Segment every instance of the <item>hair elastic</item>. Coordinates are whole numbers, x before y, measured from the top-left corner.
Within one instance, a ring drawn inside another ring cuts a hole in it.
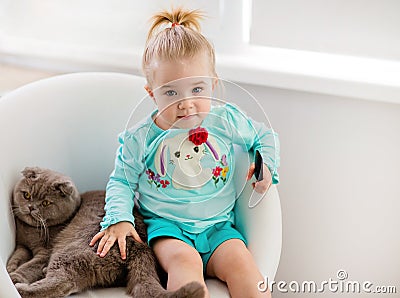
[[[173,22],[171,26],[171,28],[177,26],[181,25],[177,22]]]

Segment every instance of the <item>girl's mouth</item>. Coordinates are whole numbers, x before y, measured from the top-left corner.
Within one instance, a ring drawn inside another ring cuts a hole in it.
[[[176,117],[179,119],[188,120],[194,117],[196,115],[194,114],[190,114],[192,115],[180,116]]]

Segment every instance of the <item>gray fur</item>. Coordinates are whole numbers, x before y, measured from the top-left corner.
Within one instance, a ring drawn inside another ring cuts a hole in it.
[[[127,257],[125,261],[121,259],[117,243],[103,259],[96,255],[97,243],[94,248],[88,245],[93,236],[98,232],[100,223],[104,215],[104,191],[98,191],[86,192],[80,196],[72,182],[69,178],[49,170],[34,168],[34,171],[24,170],[24,177],[15,187],[13,203],[17,226],[17,246],[7,265],[7,269],[17,288],[22,297],[34,297],[48,298],[64,297],[74,293],[97,287],[126,286],[128,295],[135,297],[204,297],[204,290],[200,284],[194,282],[186,285],[175,292],[167,292],[160,283],[158,267],[154,253],[147,245],[137,242],[130,237],[127,238]],[[18,196],[29,185],[35,197],[31,200],[38,204],[46,197],[52,196],[53,200],[62,202],[58,214],[59,220],[55,219],[55,211],[41,211],[41,215],[45,223],[55,223],[38,229],[41,221],[31,219],[23,221],[26,216],[26,206],[28,200]],[[147,240],[146,228],[140,214],[135,211],[135,227],[143,241]],[[67,207],[64,203],[67,196],[71,206]],[[80,202],[80,207],[75,216],[70,220]],[[60,195],[56,198],[53,194],[53,187]],[[66,182],[54,187],[55,181]],[[41,261],[32,262],[35,258]],[[47,228],[47,234],[42,231]],[[48,220],[45,215],[49,216]]]
[[[31,283],[44,277],[44,271],[47,265],[49,259],[52,246],[57,235],[71,219],[79,207],[81,202],[81,198],[75,186],[70,178],[59,173],[45,169],[34,167],[27,167],[22,171],[23,177],[16,185],[13,192],[12,208],[15,216],[16,230],[16,249],[7,264],[7,270],[14,283]]]

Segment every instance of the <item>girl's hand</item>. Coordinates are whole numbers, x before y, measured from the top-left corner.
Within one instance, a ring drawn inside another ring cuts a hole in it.
[[[268,168],[264,163],[263,166],[263,180],[254,182],[252,183],[253,189],[257,192],[261,194],[265,193],[268,190],[272,183],[272,176]],[[255,163],[251,163],[247,176],[247,180],[252,179],[250,178],[254,175],[255,169]]]
[[[97,250],[97,254],[101,257],[104,257],[115,243],[115,241],[118,241],[119,248],[121,255],[121,257],[124,261],[126,258],[126,237],[129,236],[133,237],[136,240],[141,243],[143,242],[133,226],[130,222],[120,222],[110,226],[105,230],[98,233],[93,237],[89,244],[91,247],[100,239],[99,245]]]

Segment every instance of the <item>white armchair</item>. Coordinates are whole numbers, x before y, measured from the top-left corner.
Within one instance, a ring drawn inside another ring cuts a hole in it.
[[[131,75],[112,73],[75,73],[42,80],[29,84],[11,92],[0,99],[0,236],[0,297],[20,297],[6,272],[5,265],[14,248],[15,240],[15,228],[10,206],[10,200],[13,187],[20,176],[20,171],[26,166],[38,166],[50,168],[69,175],[74,181],[81,192],[97,189],[104,189],[109,175],[113,168],[118,133],[124,129],[131,112],[145,95],[143,78]],[[238,226],[247,238],[252,252],[261,271],[271,281],[275,276],[279,261],[281,248],[281,211],[278,193],[275,186],[271,187],[267,195],[256,208],[248,208],[248,202],[252,190],[249,182],[238,200],[237,209]],[[73,297],[125,297],[124,288],[90,290]],[[229,297],[228,291],[224,284],[216,280],[208,279],[207,283],[212,297]],[[239,163],[234,176],[244,178],[247,172],[249,158],[247,154],[242,152],[238,159]],[[147,109],[146,105],[153,105],[150,101],[134,111],[134,116],[142,118]]]

